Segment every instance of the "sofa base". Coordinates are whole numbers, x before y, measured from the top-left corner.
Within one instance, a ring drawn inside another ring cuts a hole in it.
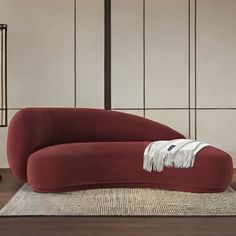
[[[222,187],[216,188],[204,188],[196,186],[191,186],[185,185],[179,186],[181,185],[174,185],[163,183],[156,184],[150,183],[109,183],[105,184],[88,184],[73,186],[64,187],[55,189],[43,189],[39,188],[31,187],[34,192],[47,193],[56,193],[73,191],[84,190],[92,189],[111,188],[147,188],[158,189],[175,191],[179,191],[197,193],[215,193],[224,192],[226,188],[220,188]]]
[[[161,172],[148,172],[142,169],[143,161],[143,153],[145,148],[149,142],[101,142],[99,143],[78,143],[58,145],[44,148],[30,155],[28,162],[27,169],[28,182],[34,191],[41,192],[61,192],[84,189],[94,188],[127,187],[132,188],[136,187],[157,188],[180,191],[201,193],[220,192],[224,191],[230,184],[232,180],[232,161],[229,155],[222,151],[213,147],[207,147],[203,149],[197,154],[194,166],[193,168],[166,168]]]

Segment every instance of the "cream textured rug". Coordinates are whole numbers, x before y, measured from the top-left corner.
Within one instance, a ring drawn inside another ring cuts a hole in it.
[[[83,215],[90,215],[95,216],[99,215],[134,216],[208,216],[223,215],[228,216],[236,215],[236,191],[229,187],[224,193],[204,194],[190,193],[152,189],[125,188],[101,189],[85,190],[81,191],[52,194],[52,193],[34,193],[27,184],[24,184],[8,203],[0,210],[0,215],[4,216],[37,215],[76,216]]]

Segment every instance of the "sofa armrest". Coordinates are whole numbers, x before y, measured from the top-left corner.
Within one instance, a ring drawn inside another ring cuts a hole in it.
[[[16,114],[12,119],[9,126],[8,130],[7,145],[7,151],[8,161],[13,174],[15,176],[22,181],[27,181],[27,162],[30,154],[39,149],[51,145],[53,141],[53,123],[50,114],[48,110],[44,108],[44,109],[25,108],[16,113]]]

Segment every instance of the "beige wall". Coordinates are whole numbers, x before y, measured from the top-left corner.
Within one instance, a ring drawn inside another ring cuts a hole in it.
[[[236,71],[235,67],[236,55],[235,43],[236,39],[236,0],[197,0],[195,8],[195,0],[145,0],[145,10],[143,0],[111,0],[111,81],[112,109],[147,117],[171,126],[191,138],[196,138],[211,143],[229,152],[233,157],[236,168],[236,147],[234,143],[234,134],[236,130]],[[18,109],[28,106],[59,106],[74,107],[75,101],[78,107],[104,107],[104,0],[76,0],[76,7],[73,0],[0,0],[0,23],[8,23],[8,95],[9,121]],[[8,167],[6,156],[6,142],[7,128],[0,128],[0,167]],[[75,86],[74,75],[76,71],[76,98],[74,94]],[[76,11],[76,31],[74,31],[75,22],[74,13]],[[195,11],[196,9],[196,29],[195,26]],[[74,60],[75,53],[76,53],[76,64]],[[76,39],[76,52],[74,47]]]
[[[111,79],[112,77],[111,84],[112,108],[143,108],[143,93],[142,95],[143,87],[143,18],[142,14],[143,10],[143,0],[112,0],[111,3]]]
[[[140,101],[137,91],[142,90],[143,101],[140,105],[146,108],[145,117],[167,124],[181,132],[187,137],[194,138],[208,142],[228,152],[232,155],[236,168],[236,148],[234,140],[234,135],[236,131],[236,69],[235,65],[236,59],[236,49],[235,45],[236,37],[236,0],[196,0],[196,8],[194,0],[145,0],[145,32],[141,21],[139,28],[136,24],[125,26],[136,30],[136,43],[141,41],[137,29],[145,35],[145,42],[141,43],[145,50],[145,55],[142,66],[145,62],[145,75],[137,76],[135,72],[133,78],[126,78],[129,82],[119,80],[120,85],[112,90],[119,88],[120,93],[128,85],[121,101],[127,99],[125,104],[112,103],[114,109],[140,115],[144,114],[137,108],[141,106],[133,105],[129,105],[131,100]],[[134,61],[137,65],[138,58],[132,60],[131,55],[134,55],[134,44],[128,48],[125,44],[125,55],[129,55],[130,63]],[[135,7],[128,6],[133,15],[140,11],[137,7],[143,1],[135,0],[131,2]],[[122,53],[124,46],[116,37],[116,51]],[[125,5],[124,1],[117,0],[113,7]],[[118,84],[117,80],[118,71],[112,80],[116,79],[115,84]],[[125,36],[132,39],[133,35],[128,34]],[[123,18],[127,17],[126,9]],[[129,84],[132,80],[137,83]]]
[[[87,107],[104,108],[104,0],[76,0],[76,52],[77,58],[76,69],[77,73],[76,94],[76,101],[78,106],[83,107]]]

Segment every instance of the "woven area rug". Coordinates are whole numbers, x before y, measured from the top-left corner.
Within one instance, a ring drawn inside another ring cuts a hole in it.
[[[124,188],[102,189],[98,189],[61,193],[34,193],[27,184],[24,184],[13,197],[0,211],[0,216],[20,216],[24,215],[33,216],[37,216],[41,215],[46,216],[101,216],[101,215],[108,216],[223,216],[231,216],[236,215],[236,191],[229,187],[225,192],[221,193],[205,194],[190,193],[153,189]]]

